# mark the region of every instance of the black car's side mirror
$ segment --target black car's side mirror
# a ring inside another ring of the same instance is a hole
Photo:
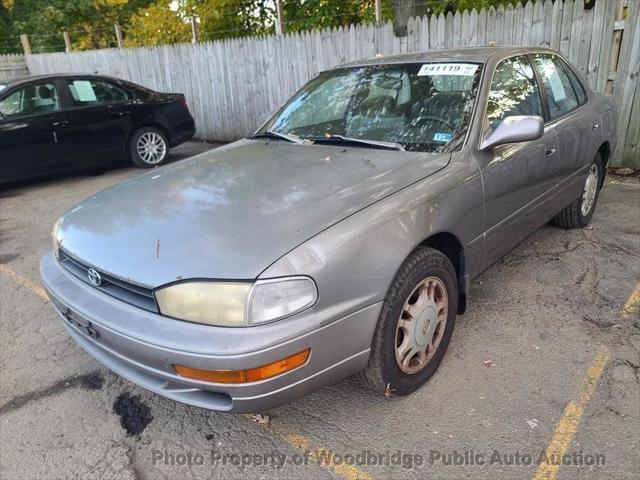
[[[499,145],[534,140],[539,138],[543,135],[544,129],[544,121],[542,117],[538,116],[508,116],[493,130],[491,131],[481,143],[479,149],[483,151],[489,150]]]

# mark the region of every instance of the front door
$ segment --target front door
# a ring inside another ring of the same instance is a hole
[[[65,133],[68,123],[67,113],[61,111],[60,97],[54,83],[44,82],[22,86],[6,93],[0,100],[0,181],[5,182],[66,169],[70,161],[71,148]]]
[[[541,218],[537,208],[544,200],[546,193],[552,188],[559,169],[556,159],[560,152],[555,128],[546,128],[542,138],[533,141],[501,145],[485,152],[476,152],[476,158],[481,168],[485,192],[485,244],[484,267],[492,264],[548,220]],[[532,115],[544,118],[543,104],[536,77],[528,57],[523,55],[502,60],[497,66],[492,81],[485,116],[486,135],[508,116],[521,115]]]

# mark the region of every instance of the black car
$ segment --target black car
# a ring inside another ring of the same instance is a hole
[[[26,178],[61,172],[99,167],[128,156],[139,167],[148,168],[163,164],[167,159],[169,149],[192,138],[195,132],[194,120],[188,109],[184,95],[171,93],[159,93],[121,79],[92,75],[69,74],[25,77],[0,84],[0,184]]]

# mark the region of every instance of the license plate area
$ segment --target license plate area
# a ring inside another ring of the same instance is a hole
[[[94,327],[92,323],[86,319],[83,318],[77,314],[67,307],[62,307],[61,312],[63,317],[67,323],[73,326],[89,337],[95,339],[99,338],[99,333]]]

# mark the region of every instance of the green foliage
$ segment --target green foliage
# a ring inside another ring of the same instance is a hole
[[[432,12],[437,14],[452,11],[457,11],[470,10],[474,9],[479,10],[483,8],[488,8],[492,6],[497,7],[501,5],[506,6],[510,4],[515,5],[518,0],[433,0],[425,2],[432,7]],[[527,0],[522,0],[523,4]]]
[[[33,52],[59,51],[64,49],[63,30],[70,33],[74,48],[79,49],[104,48],[115,46],[114,24],[119,23],[125,32],[134,13],[151,4],[153,0],[18,0],[8,1],[4,0],[4,5],[13,28],[6,33],[0,30],[0,51],[5,51],[11,48],[19,49],[19,33],[28,33]]]
[[[188,15],[195,14],[200,20],[200,39],[207,40],[254,35],[260,35],[274,32],[273,28],[275,16],[275,4],[269,0],[186,0],[184,7]]]
[[[370,23],[375,21],[375,0],[346,0],[340,1],[322,0],[283,1],[285,28],[286,32],[297,32],[314,28],[328,28],[363,23]],[[388,18],[393,15],[392,0],[383,1],[383,14]]]
[[[162,44],[168,44],[186,42],[190,41],[191,37],[191,28],[183,11],[172,9],[172,2],[168,0],[158,2],[140,10],[133,15],[130,20],[125,41],[126,47],[150,46]]]
[[[118,22],[124,34],[126,46],[151,45],[189,41],[191,37],[190,17],[197,17],[200,40],[208,40],[274,33],[276,19],[275,0],[0,0],[0,53],[21,52],[19,33],[28,33],[33,52],[60,51],[64,50],[63,31],[69,32],[74,50],[116,47],[114,24]],[[282,0],[285,32],[296,32],[317,28],[330,28],[375,21],[375,0]],[[517,0],[382,0],[382,20],[395,22],[397,34],[403,34],[402,26],[409,17],[435,13],[510,4]]]

